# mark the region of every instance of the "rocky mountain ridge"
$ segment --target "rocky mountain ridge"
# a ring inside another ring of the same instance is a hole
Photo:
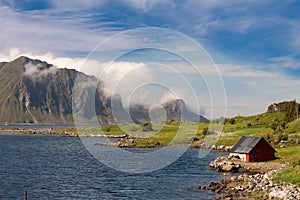
[[[59,68],[45,62],[22,56],[12,61],[0,63],[0,124],[7,123],[58,124],[73,124],[73,114],[76,112],[88,119],[97,116],[99,123],[116,123],[119,121],[113,117],[113,111],[120,113],[119,115],[122,119],[122,113],[128,115],[127,111],[123,107],[121,98],[117,96],[111,97],[105,95],[103,91],[103,83],[96,78],[77,71],[73,69]],[[201,120],[206,121],[204,117],[194,114],[187,109],[183,100],[174,100],[161,104],[167,114],[167,120],[177,120],[181,119],[193,121]],[[129,108],[129,116],[137,123],[150,120],[149,113],[149,107],[134,105]],[[74,85],[79,82],[85,85],[78,93],[78,98],[72,98],[72,94]],[[92,102],[95,108],[88,107]],[[114,102],[114,109],[112,109],[112,102]],[[91,109],[95,110],[93,113]]]

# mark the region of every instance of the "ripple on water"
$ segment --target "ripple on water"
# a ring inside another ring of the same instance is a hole
[[[89,154],[82,144],[79,138],[64,137],[60,136],[7,134],[0,134],[0,178],[1,182],[0,193],[0,199],[22,199],[23,191],[28,191],[28,199],[213,199],[212,194],[207,191],[201,191],[196,188],[197,186],[207,184],[212,181],[216,181],[223,177],[222,175],[208,169],[208,163],[221,154],[216,152],[212,152],[206,157],[200,160],[197,149],[190,149],[179,159],[171,165],[165,168],[151,173],[141,174],[132,174],[120,172],[110,168],[102,164]],[[148,151],[145,149],[136,149],[133,151]]]

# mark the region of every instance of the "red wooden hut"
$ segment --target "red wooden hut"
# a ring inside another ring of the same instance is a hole
[[[230,157],[239,157],[241,160],[249,162],[259,162],[263,161],[274,160],[275,158],[275,154],[276,150],[262,137],[250,136],[243,136],[230,150]]]

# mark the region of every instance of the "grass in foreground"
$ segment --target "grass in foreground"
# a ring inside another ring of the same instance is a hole
[[[274,181],[278,183],[281,182],[293,183],[294,184],[300,186],[300,145],[296,145],[294,146],[290,146],[283,148],[277,148],[277,157],[280,158],[276,161],[278,162],[286,162],[290,163],[289,167],[285,169],[278,173],[274,179]]]
[[[285,169],[277,174],[275,178],[274,177],[274,182],[278,183],[283,182],[295,184],[295,185],[300,186],[300,165],[295,166],[297,167],[292,167]]]

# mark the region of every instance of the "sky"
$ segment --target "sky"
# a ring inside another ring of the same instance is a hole
[[[118,93],[127,97],[125,103],[133,100],[137,102],[158,103],[174,98],[181,98],[185,100],[189,108],[213,117],[222,116],[251,115],[265,112],[269,104],[285,100],[299,99],[300,78],[300,1],[292,0],[281,1],[265,0],[226,1],[210,0],[88,0],[22,0],[0,0],[0,21],[2,28],[0,32],[0,61],[10,61],[21,55],[46,61],[58,67],[73,68],[102,78],[106,84],[107,92]]]

